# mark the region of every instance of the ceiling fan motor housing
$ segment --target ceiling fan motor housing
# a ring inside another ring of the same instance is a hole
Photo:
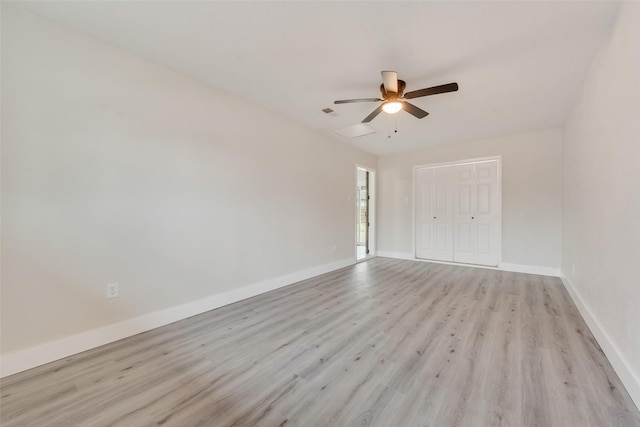
[[[389,100],[391,95],[395,95],[396,99],[402,97],[406,85],[405,81],[401,80],[398,80],[398,93],[391,92],[387,92],[385,89],[384,84],[380,84],[380,89],[383,99],[388,100]]]

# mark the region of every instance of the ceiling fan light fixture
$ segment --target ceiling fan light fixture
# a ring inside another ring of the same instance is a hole
[[[384,103],[382,107],[383,111],[389,114],[394,114],[401,110],[402,108],[402,103],[398,101],[389,101],[385,103]]]

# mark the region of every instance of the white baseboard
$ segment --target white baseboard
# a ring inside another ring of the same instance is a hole
[[[500,263],[500,269],[504,271],[532,274],[548,276],[558,277],[562,276],[559,268],[541,266],[529,265],[516,264],[506,263]]]
[[[560,277],[560,270],[556,268],[540,266],[505,263],[501,263],[498,268],[486,266],[451,262],[431,260],[426,260],[415,258],[414,254],[401,252],[394,252],[378,251],[376,256],[398,259],[429,262],[452,265],[460,265],[479,268],[495,269],[512,272],[516,272],[541,275],[549,276]]]
[[[340,261],[319,266],[272,279],[267,280],[195,301],[172,307],[61,339],[2,356],[0,360],[0,378],[42,365],[88,350],[152,329],[267,292],[322,274],[327,273],[354,264],[356,259],[345,259]]]
[[[411,253],[395,252],[381,251],[377,251],[376,254],[377,256],[382,257],[398,259],[412,260],[417,261],[416,257]]]
[[[563,275],[561,279],[583,318],[617,374],[637,407],[640,409],[640,376],[633,372],[629,364],[614,342],[610,338],[592,312],[587,306],[572,282]]]

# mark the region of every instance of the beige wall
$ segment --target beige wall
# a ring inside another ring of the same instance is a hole
[[[383,253],[413,255],[412,199],[413,177],[413,166],[491,156],[502,155],[502,263],[552,268],[558,268],[560,264],[561,202],[561,132],[556,129],[463,143],[442,145],[402,154],[379,157],[379,180],[378,249]]]
[[[563,146],[563,222],[562,271],[585,309],[585,317],[592,320],[591,328],[604,334],[599,339],[602,345],[609,343],[607,356],[615,361],[619,358],[628,370],[628,375],[617,369],[636,403],[640,404],[640,3],[626,2],[621,5],[617,22],[610,39],[603,44],[589,71],[582,94],[564,130]]]
[[[355,257],[355,162],[376,167],[375,157],[320,136],[274,114],[183,76],[4,4],[2,18],[2,355],[267,279]],[[104,289],[109,282],[120,282],[120,298],[107,300]]]

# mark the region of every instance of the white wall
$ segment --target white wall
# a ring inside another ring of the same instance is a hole
[[[601,48],[591,67],[585,82],[582,94],[564,130],[563,141],[563,209],[562,272],[583,314],[636,403],[640,406],[640,3],[626,2],[621,5],[617,22],[610,38]]]
[[[553,272],[560,266],[561,201],[561,130],[549,130],[538,132],[513,135],[485,140],[441,145],[401,154],[380,157],[378,163],[379,179],[378,252],[413,257],[413,215],[412,211],[413,201],[413,166],[482,157],[501,155],[503,175],[502,192],[502,263],[523,266],[542,267],[536,270]]]
[[[376,157],[327,139],[272,113],[165,68],[153,64],[8,5],[2,6],[2,355],[7,354],[234,289],[316,267],[355,260],[355,162],[376,167]],[[120,298],[106,300],[105,285],[111,282],[120,282]]]

